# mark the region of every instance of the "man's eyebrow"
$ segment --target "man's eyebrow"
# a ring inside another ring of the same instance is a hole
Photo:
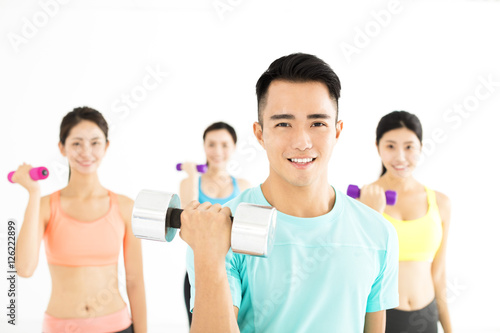
[[[295,116],[291,114],[277,114],[279,115],[274,115],[269,118],[272,120],[279,120],[284,119],[291,120],[295,119]]]
[[[295,116],[291,114],[278,114],[270,117],[271,120],[280,120],[284,119],[291,120],[295,119]],[[330,119],[331,117],[330,115],[321,113],[317,113],[319,114],[311,114],[307,115],[307,119]]]
[[[330,119],[331,117],[330,115],[326,114],[311,114],[307,116],[307,119]]]

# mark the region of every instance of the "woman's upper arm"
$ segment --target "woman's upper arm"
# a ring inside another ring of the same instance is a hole
[[[436,200],[441,218],[442,225],[443,229],[443,236],[442,241],[445,242],[445,246],[447,240],[450,223],[451,213],[451,203],[449,198],[445,195],[439,192],[436,192]]]
[[[447,196],[442,193],[436,191],[436,201],[439,209],[439,213],[440,213],[443,225],[449,226],[450,219],[451,213],[451,204],[450,200]]]
[[[190,200],[186,197],[187,191],[188,181],[187,177],[180,182],[179,191],[179,196],[181,200],[181,204],[183,208],[185,206],[184,203],[185,203],[187,199],[189,203]]]
[[[441,244],[438,251],[435,256],[433,261],[432,268],[434,276],[439,276],[444,273],[445,263],[446,250],[449,231],[451,212],[451,204],[449,198],[445,195],[439,192],[435,192],[436,194],[436,199],[439,211],[441,217],[442,229],[443,230]]]
[[[39,228],[39,232],[40,230],[39,238],[40,244],[43,237],[46,228],[50,219],[51,212],[50,201],[50,195],[49,195],[42,197],[40,200],[40,207]]]
[[[142,272],[142,255],[141,244],[139,239],[135,237],[132,231],[131,220],[134,203],[134,201],[126,196],[118,195],[118,200],[120,208],[120,212],[124,221],[125,225],[125,233],[123,245],[123,252],[125,265],[127,276],[127,280],[132,279],[134,275],[132,271],[138,269]],[[131,272],[132,276],[128,277]]]
[[[181,207],[184,207],[191,202],[195,200],[198,200],[198,195],[197,188],[198,186],[195,179],[190,178],[186,178],[181,181],[179,191],[179,195],[181,202]]]
[[[134,203],[135,202],[131,199],[127,197],[122,195],[118,195],[118,199],[120,211],[121,216],[125,224],[125,236],[124,240],[128,241],[136,239],[132,232],[131,220]]]
[[[46,196],[41,198],[37,197],[33,198],[31,196],[26,210],[24,219],[17,237],[16,252],[16,259],[15,257],[16,268],[19,276],[26,277],[32,276],[38,264],[41,244],[45,231],[50,219],[50,196]]]

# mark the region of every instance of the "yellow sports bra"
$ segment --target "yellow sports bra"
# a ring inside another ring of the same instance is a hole
[[[442,238],[442,222],[436,200],[435,192],[425,187],[428,203],[428,210],[425,216],[419,219],[404,221],[398,220],[384,213],[383,216],[390,221],[397,231],[399,242],[399,261],[433,261],[434,257],[440,246]]]

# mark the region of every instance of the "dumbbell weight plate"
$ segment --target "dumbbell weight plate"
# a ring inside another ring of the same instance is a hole
[[[231,242],[232,251],[236,253],[246,254],[254,256],[267,257],[271,254],[274,242],[276,223],[276,209],[268,206],[260,206],[252,204],[240,203],[237,208],[235,213],[232,227]]]
[[[165,224],[165,220],[168,208],[180,208],[180,198],[176,194],[164,192],[147,190],[141,190],[135,201],[132,216],[132,226],[133,234],[138,238],[166,242],[164,241],[171,242],[176,235],[177,229],[173,228],[166,228]]]

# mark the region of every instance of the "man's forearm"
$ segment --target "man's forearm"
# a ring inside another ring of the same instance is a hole
[[[385,332],[386,322],[386,310],[376,312],[366,313],[365,320],[364,333],[383,333]]]
[[[194,255],[195,277],[195,289],[196,291],[191,332],[239,332],[239,330],[235,316],[229,285],[226,273],[224,260],[213,260],[203,256],[198,256]]]

